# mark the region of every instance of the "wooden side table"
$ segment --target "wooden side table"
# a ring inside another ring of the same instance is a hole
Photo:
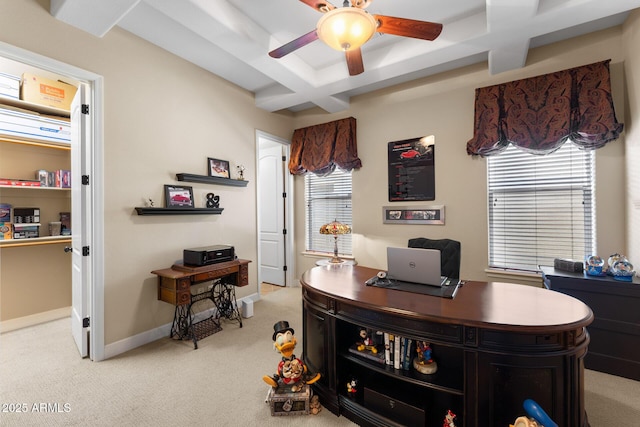
[[[170,338],[192,339],[196,350],[197,341],[221,330],[219,319],[223,317],[229,320],[237,320],[242,328],[242,317],[235,296],[235,286],[248,286],[248,268],[249,260],[237,259],[237,260],[202,266],[193,266],[176,263],[170,268],[155,270],[150,273],[158,275],[158,300],[173,304],[175,309]],[[194,324],[192,308],[194,304],[209,298],[214,303],[216,310],[215,314]],[[191,286],[208,281],[213,281],[213,286],[207,292],[192,295]]]

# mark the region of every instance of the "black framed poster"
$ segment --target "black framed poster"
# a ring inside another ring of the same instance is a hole
[[[388,145],[388,171],[389,201],[422,201],[435,200],[435,184],[434,153],[435,147],[432,136],[387,143]]]

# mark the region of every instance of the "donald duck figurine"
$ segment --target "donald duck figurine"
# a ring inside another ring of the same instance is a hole
[[[297,341],[294,335],[294,331],[287,321],[279,321],[274,326],[274,331],[273,338],[275,350],[281,354],[282,358],[277,367],[277,373],[272,376],[263,375],[263,380],[272,387],[276,388],[281,385],[290,387],[292,392],[296,392],[302,390],[305,384],[312,384],[320,379],[320,373],[312,375],[307,372],[307,367],[302,360],[298,358],[293,354]]]

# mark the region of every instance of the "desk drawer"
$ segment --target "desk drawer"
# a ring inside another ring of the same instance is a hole
[[[211,280],[232,274],[238,272],[238,266],[229,267],[217,270],[200,273],[193,276],[194,280],[194,283]]]
[[[177,292],[173,290],[161,287],[159,288],[158,299],[165,302],[175,305],[182,305],[189,304],[191,300],[191,294],[189,290]]]

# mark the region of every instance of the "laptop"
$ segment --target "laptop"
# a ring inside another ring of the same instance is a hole
[[[399,247],[387,247],[387,266],[388,264],[387,278],[398,281],[434,286],[442,286],[446,283],[447,278],[441,275],[441,252],[436,249],[406,248]]]
[[[462,283],[457,279],[452,279],[441,275],[440,251],[431,249],[389,247],[387,250],[387,257],[388,271],[384,274],[373,277],[364,283],[368,286],[379,287],[389,289],[416,293],[453,299]]]

